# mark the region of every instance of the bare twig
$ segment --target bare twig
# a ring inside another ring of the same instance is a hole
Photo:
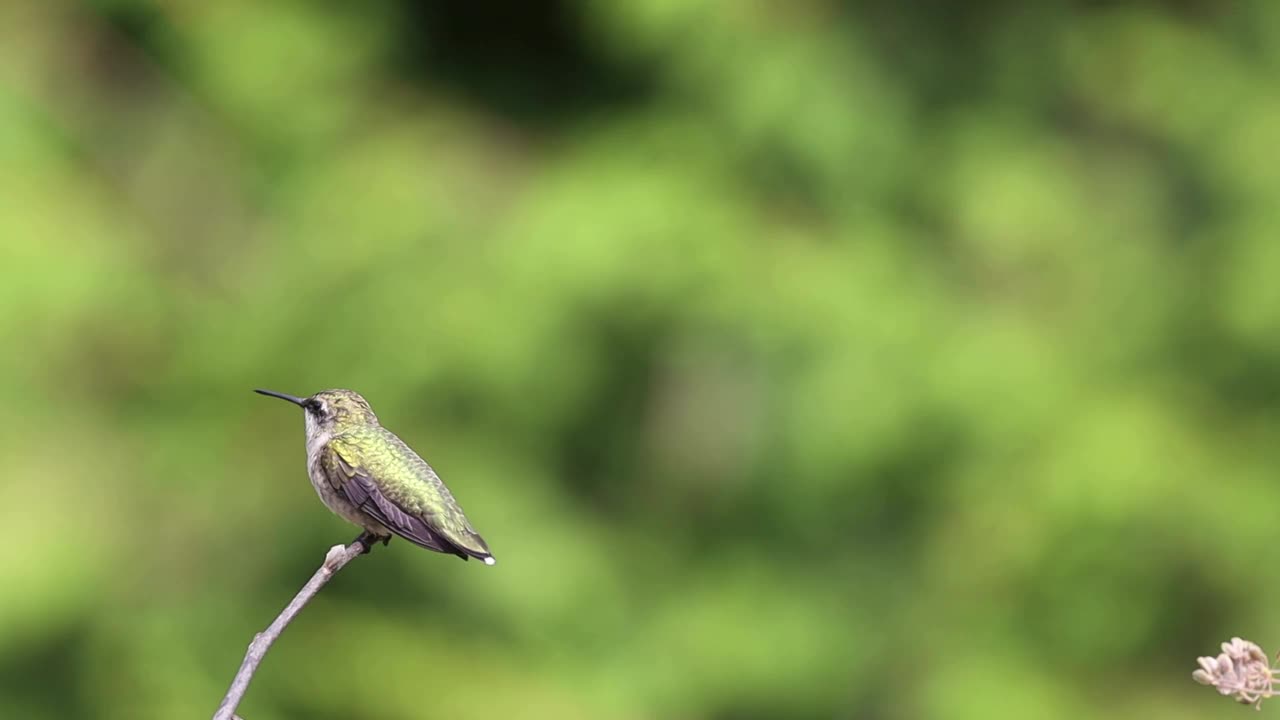
[[[363,534],[349,545],[335,545],[328,552],[322,565],[287,606],[275,619],[265,631],[257,634],[250,644],[243,661],[225,696],[213,716],[213,720],[239,720],[235,712],[258,666],[269,649],[285,628],[329,580],[350,561],[367,550],[373,542]]]

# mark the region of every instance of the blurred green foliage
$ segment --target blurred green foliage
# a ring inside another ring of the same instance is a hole
[[[1235,633],[1274,647],[1280,639],[1269,550],[1275,540],[1280,456],[1280,162],[1280,4],[1260,2],[1037,3],[561,2],[483,10],[461,4],[102,0],[86,4],[10,1],[0,11],[0,440],[6,467],[0,486],[0,714],[7,718],[173,719],[211,715],[247,644],[318,565],[326,549],[356,532],[322,509],[305,478],[299,414],[249,391],[356,388],[449,482],[500,561],[491,569],[394,543],[349,566],[309,607],[267,658],[240,711],[245,718],[1190,718],[1223,711],[1215,694],[1190,682],[1195,657]]]

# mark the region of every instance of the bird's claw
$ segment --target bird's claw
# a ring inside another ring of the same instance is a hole
[[[361,546],[361,554],[367,554],[371,552],[373,545],[380,541],[384,546],[388,545],[391,538],[390,534],[382,537],[366,531],[360,534],[353,542],[358,542]]]

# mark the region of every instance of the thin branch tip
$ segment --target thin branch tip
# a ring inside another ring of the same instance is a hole
[[[255,634],[247,649],[242,663],[227,692],[213,716],[213,720],[241,720],[235,712],[244,695],[253,676],[266,653],[287,626],[334,575],[353,559],[366,552],[371,545],[367,533],[363,533],[348,545],[336,545],[329,549],[320,567],[290,602],[264,631]]]
[[[332,570],[341,565],[341,560],[347,549],[347,546],[341,545],[334,545],[327,553],[323,565]]]

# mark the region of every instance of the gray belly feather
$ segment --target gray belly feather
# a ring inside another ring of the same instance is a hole
[[[308,473],[312,484],[324,505],[340,517],[376,535],[383,536],[392,534],[382,524],[369,517],[353,505],[336,489],[336,485],[332,483],[320,461],[321,452],[327,444],[329,436],[310,438],[308,445]]]

